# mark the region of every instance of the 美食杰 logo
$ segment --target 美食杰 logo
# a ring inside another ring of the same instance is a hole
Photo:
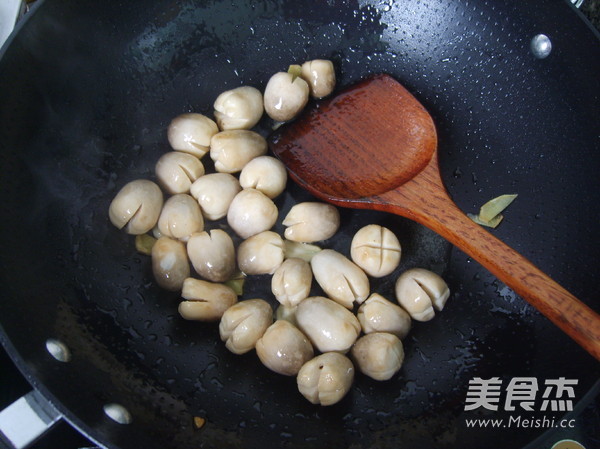
[[[498,377],[487,378],[474,377],[469,382],[465,400],[464,412],[480,410],[492,412],[499,411],[510,412],[509,418],[466,418],[466,427],[515,428],[575,428],[575,420],[562,417],[564,412],[572,411],[575,397],[575,388],[578,384],[578,379],[568,379],[563,377],[541,380],[535,377],[515,377],[506,381]]]

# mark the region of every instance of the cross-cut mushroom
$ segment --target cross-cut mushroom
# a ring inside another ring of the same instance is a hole
[[[275,270],[271,282],[271,288],[274,295],[281,304],[287,307],[295,307],[304,299],[308,297],[310,292],[312,280],[312,272],[309,263],[299,258],[288,258]]]
[[[273,321],[273,311],[270,305],[262,299],[249,299],[237,303],[226,310],[221,319],[219,327],[220,337],[230,351],[236,354],[243,354],[253,349],[256,343]]]
[[[204,174],[204,167],[201,161],[196,157],[188,153],[176,151],[166,153],[160,157],[155,167],[155,172],[160,184],[169,194],[188,193],[193,182]]]
[[[267,143],[264,137],[254,131],[246,130],[227,130],[217,133],[212,137],[210,145],[210,156],[214,163],[216,171],[223,173],[236,173],[241,171],[248,162],[257,157],[266,154],[267,150]]]
[[[340,217],[339,212],[335,206],[326,203],[316,202],[303,202],[297,204],[292,207],[284,219],[282,224],[287,227],[284,234],[287,239],[298,242],[310,243],[328,239],[333,236],[340,226]]]
[[[168,139],[171,146],[174,150],[186,152],[195,156],[201,158],[208,152],[212,136],[219,131],[216,123],[209,118],[201,114],[195,113],[185,113],[173,119],[168,128]]]
[[[302,63],[301,72],[301,76],[309,85],[311,96],[315,98],[322,98],[330,94],[334,90],[336,82],[335,70],[332,61],[320,59],[316,59]]]
[[[437,274],[425,269],[419,268],[414,268],[404,272],[397,280],[395,286],[396,297],[400,305],[410,314],[412,318],[418,321],[426,321],[431,320],[435,314],[434,308],[440,312],[443,308],[450,294],[449,288],[444,280]]]
[[[124,228],[127,233],[136,235],[143,234],[149,231],[156,225],[163,206],[163,195],[159,187],[151,181],[145,180],[136,180],[128,183],[120,190],[112,201],[109,208],[109,218],[113,225],[120,229]]]
[[[376,332],[386,332],[391,333],[402,339],[407,335],[411,327],[411,320],[410,316],[405,310],[376,293],[374,293],[358,308],[357,317],[365,334]]]
[[[192,264],[195,270],[199,275],[208,280],[214,282],[224,282],[230,279],[236,269],[236,260],[234,243],[229,235],[224,231],[220,229],[213,229],[208,232],[204,231],[192,234],[187,243],[187,253]]]
[[[239,245],[237,253],[237,260],[239,269],[246,274],[250,275],[265,274],[272,274],[280,266],[284,259],[284,247],[283,240],[277,233],[270,231],[265,231],[254,235],[245,240]]]
[[[364,272],[356,265],[342,254],[332,249],[324,249],[313,256],[311,260],[312,270],[316,281],[330,298],[347,308],[351,310],[355,302],[360,304],[368,297],[370,290],[369,280]]]
[[[191,278],[186,278],[183,284],[182,293],[183,300],[179,305],[178,311],[184,319],[210,322],[219,320],[228,309],[237,303],[237,296],[232,289],[222,284]]]
[[[249,129],[256,125],[260,119],[263,113],[263,98],[261,92],[256,88],[249,86],[242,86],[237,88],[221,93],[214,102],[214,114],[218,125],[221,130],[238,129]]]
[[[239,182],[233,175],[226,173],[211,173],[198,178],[192,185],[190,189],[190,193],[198,202],[201,208],[203,215],[209,220],[217,220],[226,216],[230,205],[233,199],[241,190]]]
[[[181,240],[186,242],[193,233],[203,231],[204,223],[200,208],[196,200],[187,194],[176,194],[169,198],[165,203],[158,221],[158,229],[162,235]]]
[[[401,255],[401,247],[397,237],[388,229],[380,225],[372,224],[364,227],[357,231],[352,240],[351,245],[351,257],[353,261],[369,275],[377,278],[386,276],[394,271],[399,266]]]
[[[266,86],[264,94],[264,107],[266,112],[272,119],[280,122],[284,122],[292,119],[301,111],[308,102],[309,92],[309,87],[307,82],[300,77],[288,72],[278,72],[271,77]]]
[[[329,352],[320,355],[310,360],[303,365],[297,375],[297,383],[298,389],[302,395],[312,403],[324,406],[332,405],[340,401],[348,392],[353,382],[355,371],[352,363],[349,358],[342,354],[335,352]]]
[[[283,192],[286,186],[287,178],[287,172],[283,163],[274,157],[264,155],[255,158],[247,163],[241,171],[239,181],[242,188],[254,188],[262,192],[271,199],[275,198]]]

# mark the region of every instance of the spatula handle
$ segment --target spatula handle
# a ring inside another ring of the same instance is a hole
[[[378,208],[410,218],[428,227],[442,236],[477,261],[520,296],[525,299],[597,359],[600,360],[600,315],[578,299],[517,252],[475,223],[460,210],[449,197],[439,179],[437,165],[424,170],[431,173],[421,173],[414,181],[418,184],[412,185],[405,184],[398,189],[382,195],[375,200],[386,204]]]

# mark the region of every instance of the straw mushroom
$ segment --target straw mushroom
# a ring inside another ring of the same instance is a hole
[[[192,234],[203,230],[204,223],[200,208],[197,202],[189,194],[176,194],[169,198],[165,203],[158,221],[158,229],[162,235],[181,240],[186,242]]]
[[[176,151],[166,153],[160,157],[155,167],[155,172],[160,184],[169,194],[188,193],[193,182],[203,175],[205,171],[202,162],[196,157],[188,153]]]
[[[195,271],[201,276],[209,281],[218,282],[224,282],[230,279],[236,269],[236,260],[234,244],[230,236],[224,231],[220,229],[214,229],[208,232],[205,231],[192,234],[187,243],[187,253]]]
[[[378,278],[386,276],[395,270],[398,266],[400,262],[401,252],[401,247],[397,237],[388,229],[380,225],[372,224],[360,229],[354,236],[351,243],[351,257],[353,261],[369,275]]]
[[[304,299],[308,297],[310,292],[312,280],[312,272],[309,263],[299,258],[288,258],[275,270],[271,282],[271,288],[274,295],[281,304],[287,307],[295,307]]]
[[[284,122],[293,119],[304,107],[307,104],[309,95],[309,85],[305,80],[288,72],[278,72],[271,77],[266,86],[264,94],[264,108],[268,115],[275,121]]]
[[[326,203],[316,202],[304,202],[296,204],[292,207],[284,219],[282,224],[287,227],[284,232],[285,237],[290,240],[298,242],[310,243],[328,239],[336,233],[340,225],[340,217],[339,212],[335,206]]]
[[[174,150],[186,152],[191,154],[199,158],[203,157],[209,150],[211,138],[219,131],[216,123],[209,118],[201,114],[195,113],[185,113],[173,119],[168,128],[168,139],[171,146]]]
[[[308,400],[312,403],[324,406],[332,405],[340,401],[349,391],[354,379],[355,370],[352,363],[349,358],[342,354],[334,352],[329,352],[317,356],[304,364],[298,373],[297,378],[297,384],[299,392]]]
[[[278,210],[273,201],[261,192],[255,189],[244,189],[235,196],[230,205],[227,215],[227,220],[232,229],[241,237],[246,239],[254,235],[272,228],[276,221],[278,216]]]
[[[361,330],[360,324],[354,314],[339,304],[327,298],[318,296],[314,296],[301,301],[297,307],[296,312],[296,318],[299,329],[306,334],[313,344],[319,351],[324,352],[334,351],[344,353],[348,351],[357,338]]]
[[[238,246],[237,259],[239,269],[246,274],[250,275],[267,274],[273,274],[282,263],[284,259],[284,245],[283,240],[277,233],[270,231],[265,231],[254,235],[245,240]]]
[[[226,173],[211,173],[198,178],[191,186],[190,191],[191,195],[197,200],[201,208],[203,215],[209,220],[217,220],[226,216],[230,205],[233,199],[241,190],[239,182],[233,175]]]
[[[393,334],[402,339],[407,335],[411,327],[411,320],[410,316],[405,310],[376,293],[374,293],[358,308],[357,317],[365,334],[376,332],[387,332]]]
[[[437,274],[425,269],[419,268],[414,268],[404,272],[397,280],[395,286],[395,291],[396,297],[400,305],[410,314],[412,318],[418,321],[430,321],[435,315],[434,309],[440,311],[444,308],[446,302],[450,294],[449,288],[444,280]]]
[[[237,296],[231,288],[222,284],[191,278],[186,278],[183,284],[182,293],[183,300],[179,305],[178,311],[183,318],[187,320],[194,320],[206,322],[210,322],[220,320],[224,313],[237,303]]]
[[[249,129],[256,125],[260,119],[263,113],[263,98],[261,92],[256,88],[249,86],[242,86],[237,88],[221,93],[214,102],[214,115],[218,125],[221,130],[237,129]]]
[[[236,354],[242,354],[248,352],[254,348],[256,343],[273,321],[273,312],[270,304],[262,299],[249,299],[237,303],[226,310],[221,319],[219,329],[221,340],[225,342],[227,348],[232,352]]]
[[[184,244],[182,242],[163,236],[156,241],[151,249],[152,267],[154,277],[160,287],[170,291],[177,291],[181,290],[185,279],[189,277],[190,273],[190,269]]]
[[[246,164],[240,174],[239,182],[242,188],[254,188],[262,192],[271,199],[275,198],[283,192],[286,186],[287,178],[287,172],[283,163],[279,160],[273,157],[264,155],[257,157]]]
[[[311,96],[315,98],[322,98],[330,94],[334,90],[336,82],[335,70],[333,64],[330,60],[316,59],[303,63],[301,69],[301,76],[309,85]]]
[[[332,249],[324,249],[313,256],[311,260],[312,270],[316,281],[330,298],[348,309],[352,309],[354,302],[360,304],[369,296],[370,290],[369,280],[364,272],[356,265],[342,254]]]
[[[388,380],[401,369],[404,358],[404,350],[401,340],[393,334],[380,332],[365,335],[356,341],[352,349],[351,354],[359,370],[368,376],[376,380]]]
[[[241,171],[248,162],[257,157],[267,153],[267,144],[266,139],[256,132],[248,130],[228,130],[217,133],[213,136],[210,143],[210,156],[214,163],[217,172],[228,173],[236,173]]]
[[[112,201],[109,208],[109,218],[113,225],[120,229],[124,228],[127,233],[135,235],[144,234],[153,228],[157,222],[163,205],[163,195],[159,187],[151,181],[145,180],[136,180],[128,183],[120,190]]]
[[[313,357],[314,353],[312,345],[304,334],[295,326],[289,322],[284,320],[279,320],[270,325],[261,338],[257,341],[255,346],[257,355],[263,364],[268,368],[277,373],[289,376],[296,375],[302,366]]]

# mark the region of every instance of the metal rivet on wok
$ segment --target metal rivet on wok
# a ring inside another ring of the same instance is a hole
[[[114,403],[110,403],[105,405],[104,405],[103,409],[105,414],[111,419],[116,422],[120,424],[130,424],[132,421],[132,417],[128,410],[120,404]]]
[[[71,353],[68,347],[64,343],[59,340],[50,338],[51,339],[46,340],[46,348],[49,353],[52,357],[58,361],[63,362],[69,362],[71,359]]]
[[[532,38],[530,46],[531,51],[536,58],[542,59],[547,57],[551,52],[552,48],[552,44],[550,40],[546,35],[542,34],[538,34]]]

